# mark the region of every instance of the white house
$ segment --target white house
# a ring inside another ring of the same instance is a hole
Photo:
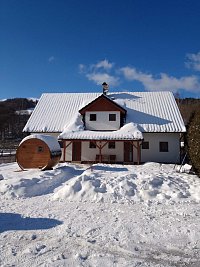
[[[180,134],[186,131],[183,121],[174,97],[171,92],[114,92],[106,95],[98,93],[48,93],[42,95],[36,107],[23,130],[31,134],[40,133],[52,135],[58,138],[62,147],[62,161],[73,162],[102,162],[131,164],[151,161],[167,163],[178,163],[180,160]]]

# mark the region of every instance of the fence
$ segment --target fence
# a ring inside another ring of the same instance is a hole
[[[7,149],[6,148],[4,149],[0,149],[0,164],[3,163],[8,163],[15,162],[16,160],[16,149],[9,149],[11,148]]]

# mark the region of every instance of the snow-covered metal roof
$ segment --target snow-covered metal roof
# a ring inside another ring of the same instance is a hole
[[[93,131],[80,129],[72,130],[67,128],[60,134],[58,138],[61,139],[69,139],[94,140],[140,140],[144,139],[142,134],[139,130],[136,124],[132,123],[128,123],[122,127],[118,130],[114,131]]]
[[[108,94],[108,97],[120,105],[127,110],[127,116],[126,123],[132,122],[138,125],[140,132],[185,132],[185,127],[179,110],[172,92],[116,92]],[[44,93],[41,97],[29,120],[24,128],[24,131],[29,132],[57,132],[61,133],[71,122],[75,114],[83,107],[101,95],[100,93]]]

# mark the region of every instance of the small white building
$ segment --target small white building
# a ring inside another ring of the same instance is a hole
[[[174,97],[171,92],[116,92],[107,94],[91,93],[50,93],[42,95],[36,107],[26,125],[24,131],[31,134],[40,133],[56,136],[59,140],[62,148],[62,161],[73,162],[81,162],[85,163],[94,162],[119,163],[130,164],[152,161],[167,163],[176,163],[180,162],[180,137],[182,133],[186,131],[183,121]]]

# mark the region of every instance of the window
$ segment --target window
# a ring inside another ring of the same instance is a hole
[[[143,141],[142,144],[142,149],[149,149],[149,142],[147,141]]]
[[[38,152],[43,152],[43,150],[44,152],[43,147],[39,146],[38,148]]]
[[[89,148],[96,148],[96,144],[94,142],[90,142],[89,144]]]
[[[90,114],[90,121],[96,121],[96,114]]]
[[[160,152],[168,152],[168,142],[160,142],[159,145]]]
[[[109,142],[108,144],[108,148],[111,149],[115,149],[115,142]]]
[[[109,114],[109,121],[116,121],[116,114]]]

